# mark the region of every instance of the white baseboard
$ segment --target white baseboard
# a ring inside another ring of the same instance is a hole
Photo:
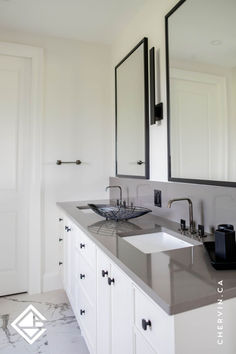
[[[53,290],[62,289],[63,287],[61,276],[62,275],[58,272],[56,273],[48,273],[44,274],[43,279],[43,292],[51,291]]]

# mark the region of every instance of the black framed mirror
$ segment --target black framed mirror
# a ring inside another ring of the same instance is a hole
[[[181,0],[166,16],[165,20],[166,34],[167,101],[168,129],[168,179],[171,181],[236,187],[236,141],[235,137],[236,129],[236,28],[235,24],[236,0]]]
[[[127,54],[115,68],[115,114],[116,136],[116,176],[121,177],[128,177],[149,179],[149,104],[148,81],[148,39],[144,38]]]

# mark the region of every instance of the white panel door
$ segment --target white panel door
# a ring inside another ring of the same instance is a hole
[[[29,170],[29,139],[30,91],[31,63],[30,59],[0,55],[0,296],[15,293],[24,292],[28,290],[28,254],[27,249],[28,227]]]
[[[185,178],[191,178],[217,180],[227,180],[227,125],[226,90],[225,78],[207,74],[181,70],[177,69],[171,69],[171,151],[172,177]]]

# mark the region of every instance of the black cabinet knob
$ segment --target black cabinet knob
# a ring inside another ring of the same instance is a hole
[[[151,322],[149,319],[148,321],[144,319],[142,319],[142,326],[143,330],[145,330],[146,331],[148,326],[151,327]]]
[[[68,227],[69,226],[65,226],[65,230],[67,231]]]
[[[67,227],[66,231],[69,232],[71,231],[71,228]]]
[[[85,310],[80,309],[80,315],[83,316],[81,315],[85,314]]]
[[[64,263],[60,261],[59,264],[59,266],[63,264]]]
[[[61,222],[64,220],[61,218],[58,219],[60,223]]]
[[[85,244],[80,243],[80,249],[85,248]]]
[[[102,277],[108,276],[108,271],[102,270]]]
[[[85,278],[85,274],[80,274],[80,279],[81,279]]]
[[[115,279],[113,278],[108,277],[108,283],[110,286],[113,282],[113,285],[115,283]]]
[[[62,240],[64,239],[59,237],[59,242],[64,241]]]

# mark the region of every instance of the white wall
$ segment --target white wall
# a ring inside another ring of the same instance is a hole
[[[104,189],[108,183],[108,177],[111,173],[112,169],[110,146],[112,137],[110,133],[112,129],[111,104],[111,66],[110,47],[105,45],[91,44],[73,40],[37,36],[16,32],[0,30],[0,41],[5,41],[25,44],[45,48],[45,70],[43,140],[43,178],[42,195],[43,203],[42,207],[43,223],[43,267],[44,291],[60,286],[58,268],[59,255],[58,250],[58,212],[56,206],[56,201],[75,200],[81,200],[101,198],[106,196]],[[72,165],[56,166],[56,159],[67,161],[79,159],[84,163],[80,166]]]
[[[115,40],[112,46],[112,60],[113,68],[144,36],[148,37],[150,49],[154,45],[156,49],[160,49],[161,95],[161,100],[164,104],[164,118],[160,126],[150,126],[150,180],[165,181],[167,180],[167,132],[166,109],[166,95],[165,46],[165,16],[178,1],[176,0],[148,0],[145,4],[133,19],[123,30]],[[113,145],[113,147],[113,157],[115,154]],[[114,72],[112,75],[114,81]],[[113,168],[113,170],[113,176],[115,173]]]

